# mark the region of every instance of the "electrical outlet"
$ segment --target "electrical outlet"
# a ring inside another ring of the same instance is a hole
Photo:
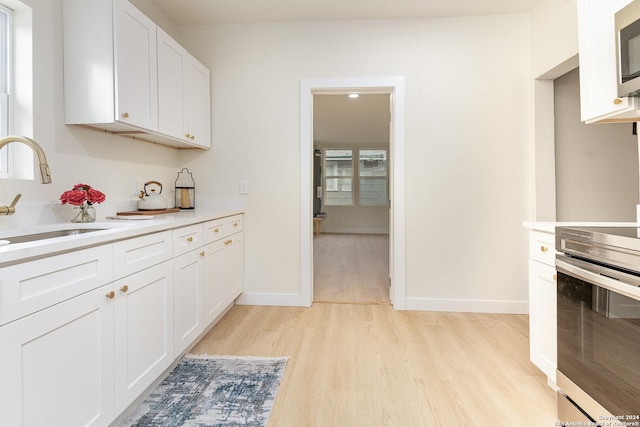
[[[139,186],[139,182],[137,179],[133,179],[132,182],[131,194],[136,196],[139,194],[140,190]]]
[[[249,185],[248,180],[241,180],[239,184],[240,190],[240,194],[248,194],[249,192]]]

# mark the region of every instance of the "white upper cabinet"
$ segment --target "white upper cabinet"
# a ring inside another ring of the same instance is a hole
[[[116,0],[114,17],[115,89],[116,105],[115,120],[135,125],[150,130],[158,130],[158,71],[156,43],[156,25],[126,0]]]
[[[127,0],[63,0],[64,80],[65,104],[65,123],[85,125],[144,140],[177,147],[210,148],[210,90],[209,71],[176,43],[168,44],[169,36]],[[200,75],[193,77],[190,64],[197,64],[201,71]],[[196,96],[191,95],[193,84],[197,85]]]
[[[159,105],[159,131],[193,144],[207,148],[211,146],[210,135],[210,72],[181,46],[162,30],[158,27],[158,83]]]
[[[612,121],[635,121],[640,120],[640,115],[638,98],[618,98],[617,93],[617,79],[615,45],[614,14],[632,0],[577,0],[578,18],[580,82],[581,112],[581,119],[588,123]]]

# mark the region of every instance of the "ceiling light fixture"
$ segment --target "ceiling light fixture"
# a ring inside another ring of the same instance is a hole
[[[347,95],[349,96],[348,97],[352,99],[355,99],[359,97],[360,95],[357,93],[351,93]]]

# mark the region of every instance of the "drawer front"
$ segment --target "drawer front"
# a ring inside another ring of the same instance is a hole
[[[224,218],[224,235],[227,236],[231,235],[243,230],[243,214],[239,215],[236,215]]]
[[[121,241],[113,244],[114,268],[114,280],[118,279],[170,259],[172,255],[172,239],[170,231],[161,232]]]
[[[61,302],[106,284],[113,280],[112,268],[113,264],[111,245],[104,245],[93,248],[52,256],[42,259],[0,268],[0,325],[30,314]]]
[[[205,245],[216,241],[220,239],[225,236],[224,231],[225,230],[224,223],[225,223],[224,219],[218,219],[210,221],[203,223],[204,243]]]
[[[547,233],[539,231],[530,231],[530,258],[540,262],[551,266],[555,266],[555,257],[556,253],[555,244],[555,233]]]
[[[203,228],[201,223],[173,230],[173,256],[175,257],[186,253],[203,245]]]

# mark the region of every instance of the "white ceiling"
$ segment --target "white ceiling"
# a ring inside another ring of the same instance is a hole
[[[364,94],[356,99],[349,99],[346,94],[338,95],[321,95],[315,94],[313,100],[313,137],[316,144],[368,144],[383,144],[388,145],[390,133],[390,95],[374,94]]]
[[[205,25],[231,23],[335,20],[446,17],[522,13],[529,12],[539,0],[148,0],[177,25]]]

